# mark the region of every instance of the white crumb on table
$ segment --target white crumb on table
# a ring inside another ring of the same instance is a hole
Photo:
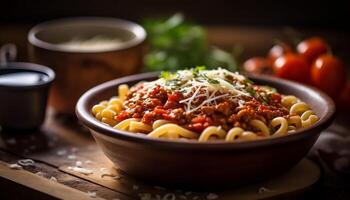
[[[67,150],[66,149],[62,149],[60,150],[59,150],[56,152],[58,156],[62,156],[66,154],[67,154]]]
[[[45,176],[45,173],[39,171],[39,172],[34,173],[39,176],[43,176],[41,177]]]
[[[86,164],[91,164],[93,162],[91,160],[87,160],[83,162]]]
[[[265,187],[261,187],[258,189],[258,193],[260,194],[272,192],[274,191]]]
[[[133,190],[138,190],[139,188],[139,186],[137,185],[133,185]]]
[[[93,174],[93,171],[92,170],[80,167],[73,167],[69,166],[68,169],[82,174],[87,175]]]
[[[56,177],[52,176],[50,178],[51,181],[57,182],[58,181]]]
[[[82,167],[82,162],[80,161],[76,161],[75,166],[78,167]]]
[[[79,150],[77,147],[72,147],[71,150],[71,152],[75,153],[76,152]]]
[[[14,145],[18,142],[13,138],[9,138],[11,139],[7,139],[6,142],[6,143],[12,145]]]
[[[95,193],[97,192],[91,191],[87,191],[87,193],[90,197],[95,198],[97,194]]]
[[[33,160],[29,159],[20,159],[22,160],[18,160],[17,163],[22,166],[35,166],[35,162]]]
[[[176,200],[176,195],[172,193],[168,193],[164,195],[162,199],[165,200]]]
[[[187,191],[186,193],[185,191],[185,195],[189,196],[190,195],[193,193],[191,191]]]
[[[70,155],[68,155],[67,158],[71,160],[73,160],[77,158],[76,155],[72,154]]]
[[[218,198],[219,196],[217,194],[213,193],[209,193],[206,197],[208,200],[213,200]]]
[[[166,188],[159,186],[154,186],[155,189],[162,190],[166,190]]]
[[[9,166],[8,164],[9,168],[17,170],[22,169],[24,168],[16,163],[13,164],[9,164]]]

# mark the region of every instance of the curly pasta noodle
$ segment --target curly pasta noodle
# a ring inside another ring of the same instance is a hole
[[[250,123],[252,126],[259,130],[260,130],[264,137],[265,136],[270,136],[270,132],[266,124],[260,120],[254,120],[256,119],[252,120],[251,119]]]
[[[211,140],[223,140],[228,142],[242,140],[255,140],[261,138],[282,136],[294,132],[299,129],[304,127],[308,127],[314,124],[318,121],[317,115],[311,110],[309,105],[304,102],[300,101],[297,97],[290,95],[282,97],[281,102],[283,106],[289,109],[289,115],[285,117],[277,117],[266,123],[264,121],[257,119],[252,119],[249,121],[249,125],[259,132],[247,131],[240,127],[233,127],[227,132],[219,126],[210,126],[206,128],[199,134],[167,120],[161,119],[154,121],[151,125],[141,122],[141,119],[135,118],[131,118],[120,121],[116,119],[117,114],[123,110],[123,103],[129,91],[129,87],[126,85],[120,85],[118,88],[119,97],[113,97],[108,101],[103,101],[92,107],[91,111],[96,119],[116,129],[128,131],[136,133],[142,133],[147,134],[147,137],[155,138],[178,139],[192,139],[204,142]]]
[[[303,127],[303,128],[308,127],[314,124],[318,121],[318,117],[315,114],[311,109],[309,105],[304,102],[299,101],[296,97],[292,96],[287,96],[282,98],[282,104],[286,106],[287,105],[291,106],[290,107],[290,116],[288,120],[289,125],[293,126],[296,128],[293,130]]]
[[[279,127],[273,134],[273,136],[281,136],[286,134],[288,130],[288,123],[286,119],[282,117],[276,117],[278,118],[274,118],[271,122],[271,126],[274,127],[280,126]]]
[[[198,137],[197,134],[182,127],[178,125],[174,124],[165,124],[157,128],[148,134],[147,136],[150,137],[158,138],[162,136],[170,133],[171,134],[175,134],[180,137],[180,136],[186,138],[191,139],[195,139]]]
[[[222,129],[220,128],[222,127],[209,126],[211,127],[208,127],[201,133],[199,138],[198,140],[202,142],[204,141],[208,141],[210,138],[211,137],[216,137],[222,139],[224,139],[226,135],[226,132]]]
[[[241,128],[239,127],[235,127],[231,129],[230,129],[227,134],[225,138],[226,141],[243,140],[253,140],[258,138],[257,134],[254,133],[250,131],[245,131]]]

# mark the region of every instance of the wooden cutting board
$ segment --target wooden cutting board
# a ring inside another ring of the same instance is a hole
[[[210,191],[196,191],[184,190],[181,188],[167,188],[161,185],[154,185],[141,181],[129,176],[122,172],[108,160],[95,143],[89,133],[84,128],[69,120],[65,121],[56,117],[50,111],[48,119],[40,131],[35,133],[28,132],[27,134],[15,135],[8,133],[1,133],[0,148],[0,176],[3,178],[56,198],[73,199],[87,199],[92,197],[96,198],[113,199],[165,199],[169,200],[176,199],[192,200],[207,199],[252,199],[283,198],[301,194],[316,183],[320,177],[320,168],[310,160],[304,159],[296,166],[284,174],[279,176],[262,182],[249,185],[222,190],[218,189],[214,189]],[[27,166],[20,170],[9,169],[8,164],[15,163],[22,158],[29,158],[35,161],[34,166]],[[6,187],[6,183],[0,180],[0,188],[4,184]],[[56,182],[49,180],[52,176],[58,181]],[[85,173],[75,167],[77,166],[84,169]]]

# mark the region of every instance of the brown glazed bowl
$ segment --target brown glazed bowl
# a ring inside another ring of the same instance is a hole
[[[74,114],[74,110],[76,103],[79,98],[85,91],[94,86],[115,78],[137,73],[140,71],[142,64],[142,48],[146,35],[145,30],[139,25],[129,21],[111,18],[87,17],[78,17],[51,21],[40,24],[32,28],[28,34],[29,47],[28,48],[30,61],[36,63],[52,67],[56,74],[56,79],[52,89],[49,103],[60,113]],[[78,39],[84,40],[102,36],[102,37],[117,38],[121,41],[114,46],[96,49],[77,48],[73,49],[61,44],[67,42]]]
[[[107,82],[91,89],[84,94],[79,100],[76,107],[76,114],[83,124],[89,128],[97,143],[109,159],[119,168],[128,174],[149,181],[186,187],[208,187],[237,185],[254,182],[286,172],[303,158],[314,144],[322,130],[326,129],[331,123],[334,117],[335,109],[333,101],[321,91],[290,81],[264,76],[249,76],[256,83],[274,87],[283,94],[293,94],[310,105],[320,119],[316,124],[310,127],[296,131],[296,133],[285,136],[260,140],[235,142],[230,143],[217,141],[213,142],[200,143],[195,141],[186,141],[149,138],[141,135],[114,129],[96,120],[90,111],[93,105],[114,95],[119,84],[127,84],[131,85],[144,80],[153,80],[157,77],[157,73],[146,73],[122,78]]]

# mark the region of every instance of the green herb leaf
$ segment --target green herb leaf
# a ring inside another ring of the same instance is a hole
[[[209,77],[205,74],[204,75],[203,73],[199,75],[206,80],[207,81],[209,82],[207,83],[215,84],[219,84],[220,82],[219,81]]]
[[[272,92],[276,93],[277,91],[277,89],[270,86],[266,86],[268,85],[264,86],[263,87]]]
[[[246,83],[253,84],[255,83],[251,80],[247,78],[243,81]]]
[[[256,95],[256,91],[251,87],[247,87],[246,90],[250,95],[254,97]]]
[[[166,80],[170,79],[171,75],[172,74],[168,71],[162,71],[160,75],[160,78],[166,79]]]
[[[204,66],[198,66],[195,68],[189,69],[191,70],[194,77],[198,77],[199,76],[199,72],[204,70],[207,68]]]
[[[200,66],[196,66],[196,68],[194,70],[198,72],[205,70],[206,70],[206,66],[202,66],[204,65]]]
[[[212,84],[219,84],[220,82],[218,80],[212,79],[208,79],[208,82]]]
[[[219,66],[226,67],[232,71],[236,70],[237,63],[233,57],[232,54],[217,48],[211,48],[207,43],[207,33],[203,27],[185,20],[184,16],[180,14],[176,14],[167,19],[161,18],[144,20],[143,25],[146,30],[148,37],[149,50],[144,58],[144,64],[147,71],[157,71],[168,70],[173,71],[199,65],[205,65],[209,68],[215,68]]]
[[[267,100],[265,99],[263,99],[262,104],[264,105],[268,105],[269,104]]]

